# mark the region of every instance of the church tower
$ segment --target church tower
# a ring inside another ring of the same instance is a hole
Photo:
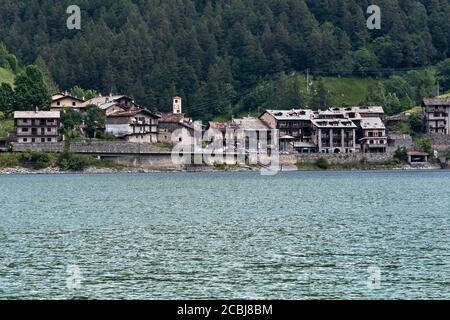
[[[182,112],[182,98],[177,96],[173,98],[173,114],[181,114]]]

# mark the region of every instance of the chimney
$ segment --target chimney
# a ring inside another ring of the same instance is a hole
[[[182,98],[177,96],[173,98],[173,114],[181,114],[182,112]]]

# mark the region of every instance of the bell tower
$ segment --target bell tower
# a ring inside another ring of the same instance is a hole
[[[182,112],[182,98],[177,96],[173,98],[173,114],[181,114]]]

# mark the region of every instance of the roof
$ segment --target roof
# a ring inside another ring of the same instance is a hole
[[[105,110],[113,106],[119,105],[118,104],[118,103],[114,101],[110,102],[109,102],[101,104],[98,106],[100,109]]]
[[[261,120],[257,118],[251,117],[245,117],[241,119],[233,119],[232,122],[240,128],[238,129],[247,130],[256,130],[254,131],[261,130],[269,130],[270,128]]]
[[[15,111],[14,114],[14,119],[26,119],[24,118],[31,119],[41,119],[56,118],[60,118],[60,111]]]
[[[97,105],[99,106],[107,103],[111,103],[120,99],[125,98],[131,100],[132,100],[132,98],[125,95],[117,95],[113,96],[101,96],[95,97],[91,99],[84,102],[84,105],[88,105],[92,104]]]
[[[385,112],[383,107],[381,106],[355,106],[351,107],[343,108],[341,109],[346,112],[367,113],[371,113],[384,114]]]
[[[428,156],[429,154],[424,152],[414,151],[410,151],[406,153],[410,156]]]
[[[185,114],[178,114],[169,113],[165,114],[161,114],[160,122],[176,123],[181,122],[186,118]]]
[[[385,126],[382,120],[378,117],[373,117],[375,118],[365,118],[361,119],[361,125],[362,129],[385,129]]]
[[[309,120],[311,119],[313,115],[313,111],[308,109],[294,109],[290,110],[268,110],[264,111],[272,115],[275,119],[280,120]]]
[[[230,122],[222,122],[210,121],[209,124],[210,128],[213,129],[221,130],[232,129],[236,129],[239,127],[235,124]]]
[[[69,99],[76,100],[81,102],[85,102],[85,100],[81,99],[68,95],[64,95],[64,96],[58,98],[52,99],[52,102],[55,102],[60,100]]]
[[[151,112],[144,109],[139,109],[141,110],[122,111],[115,112],[107,116],[108,117],[132,117],[137,115],[141,113],[144,113],[152,117],[158,118],[161,116],[157,115],[156,115]]]
[[[347,119],[313,119],[312,122],[316,127],[321,128],[357,128],[357,127],[351,120]]]
[[[423,99],[423,104],[426,106],[436,106],[443,105],[450,106],[450,98],[432,98],[428,99]]]

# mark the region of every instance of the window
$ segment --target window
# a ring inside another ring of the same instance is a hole
[[[72,106],[76,106],[76,102],[72,102]]]
[[[47,132],[51,132],[51,128],[47,128]]]
[[[32,138],[31,141],[33,144],[35,142],[35,138]]]
[[[52,139],[51,138],[47,138],[47,142],[52,142]]]
[[[59,105],[61,104],[59,100],[57,103],[57,106],[61,106]]]
[[[41,141],[42,143],[45,142],[45,138],[41,138]]]
[[[22,128],[22,132],[29,132],[29,128]]]
[[[23,142],[27,142],[29,140],[27,138],[23,138]]]

